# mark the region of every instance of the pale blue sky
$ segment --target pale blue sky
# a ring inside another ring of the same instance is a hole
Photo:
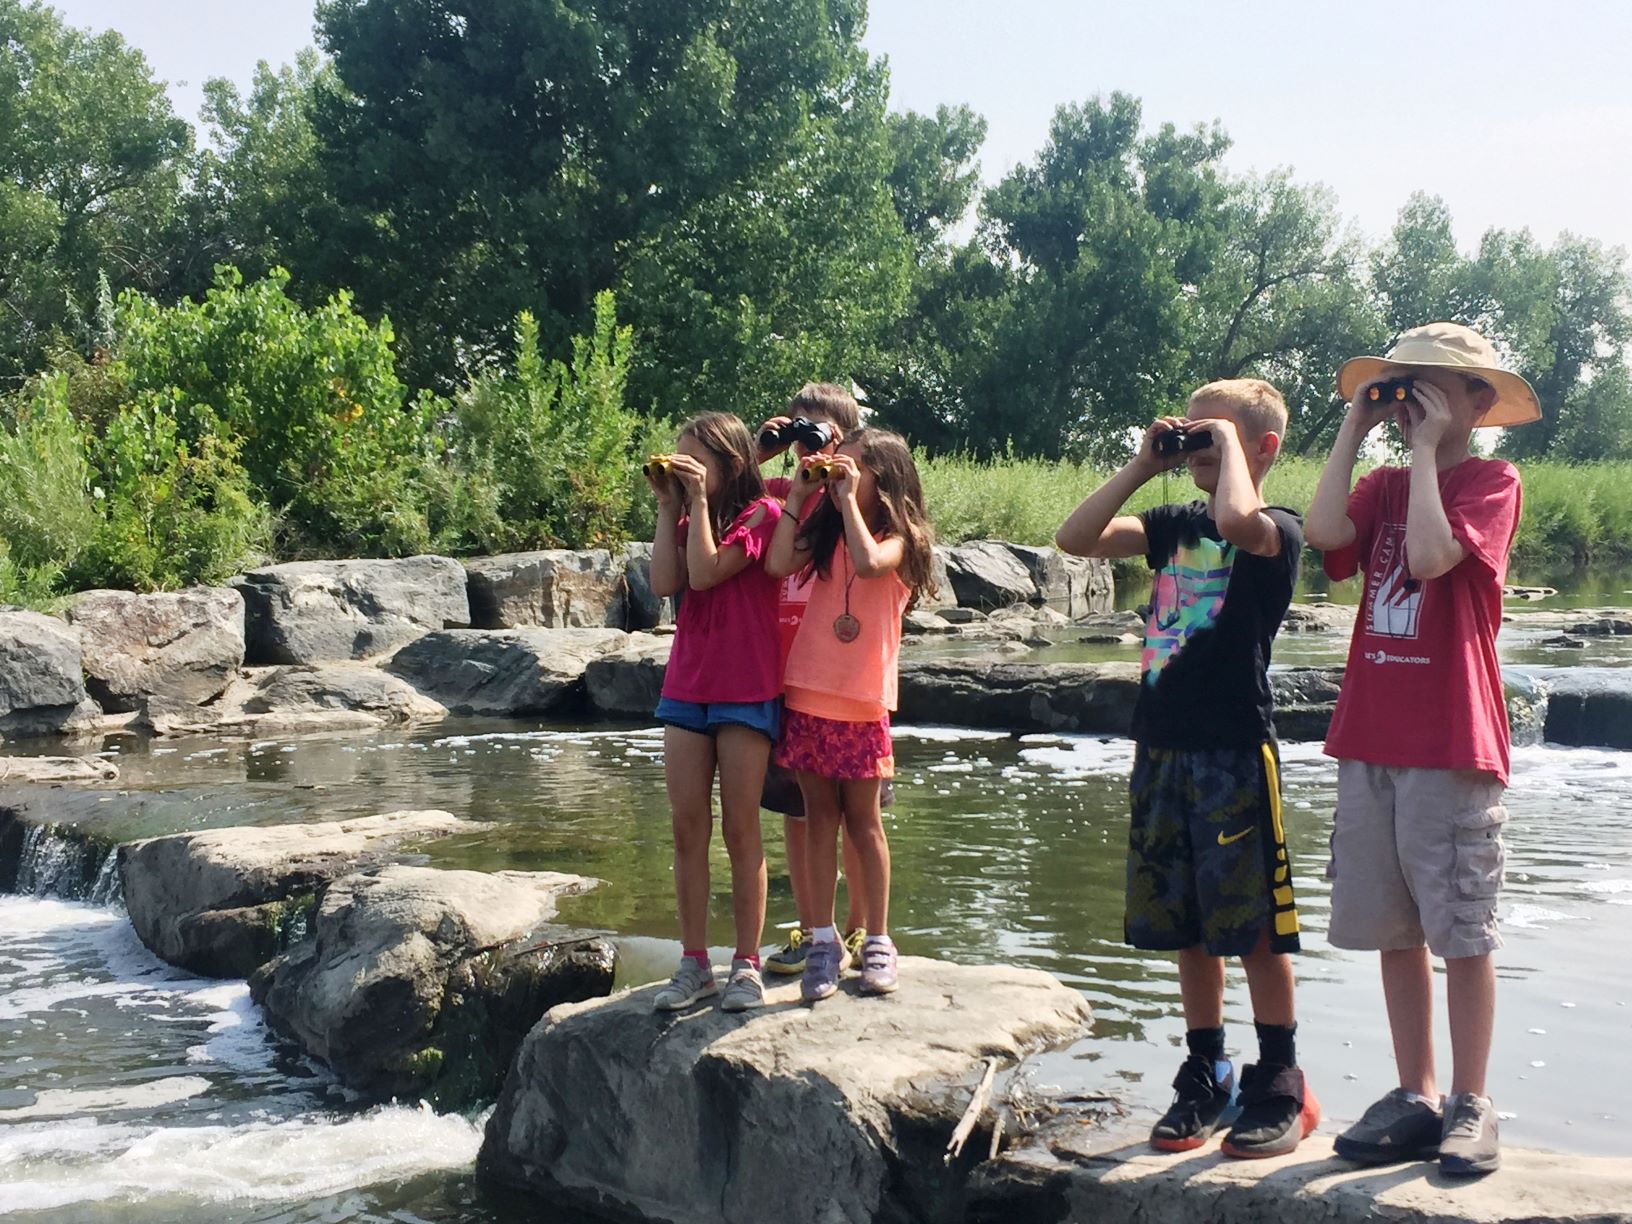
[[[1528,226],[1546,240],[1565,229],[1631,248],[1632,102],[1627,62],[1632,53],[1632,5],[1619,0],[1495,0],[1456,4],[1376,0],[1361,5],[1285,0],[1086,2],[1051,0],[873,0],[867,45],[890,59],[894,107],[930,110],[939,102],[968,102],[990,122],[982,169],[990,180],[1037,150],[1055,105],[1119,88],[1143,99],[1147,123],[1221,120],[1236,142],[1230,161],[1241,170],[1292,166],[1301,179],[1322,181],[1335,190],[1344,212],[1372,236],[1382,233],[1413,189],[1444,196],[1469,246],[1488,225]],[[311,0],[54,0],[74,24],[117,28],[146,53],[187,118],[196,120],[201,82],[214,74],[247,82],[258,58],[282,63],[311,41]]]

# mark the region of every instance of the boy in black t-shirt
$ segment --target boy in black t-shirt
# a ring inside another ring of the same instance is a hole
[[[1136,750],[1132,781],[1125,938],[1140,949],[1177,952],[1189,1053],[1175,1081],[1175,1101],[1151,1132],[1154,1147],[1175,1152],[1201,1147],[1221,1124],[1236,1092],[1233,1068],[1223,1053],[1224,957],[1239,956],[1246,970],[1260,1045],[1259,1061],[1242,1069],[1238,1115],[1222,1143],[1226,1155],[1261,1158],[1291,1152],[1319,1121],[1319,1108],[1296,1063],[1293,976],[1288,954],[1299,949],[1299,930],[1285,842],[1268,676],[1271,645],[1293,594],[1302,546],[1301,521],[1294,512],[1265,504],[1260,491],[1286,428],[1287,412],[1279,392],[1258,379],[1208,383],[1191,395],[1187,419],[1163,418],[1149,426],[1134,457],[1077,508],[1056,535],[1064,552],[1110,558],[1144,555],[1155,574],[1145,630],[1141,687],[1132,722]],[[1118,515],[1125,502],[1152,477],[1183,464],[1208,500],[1161,506],[1137,516]]]

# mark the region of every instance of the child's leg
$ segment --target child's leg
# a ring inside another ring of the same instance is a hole
[[[1223,1024],[1223,1000],[1225,981],[1225,966],[1222,958],[1209,955],[1200,944],[1181,950],[1178,954],[1178,973],[1182,1005],[1187,1031],[1220,1029]]]
[[[1446,959],[1447,998],[1453,1057],[1452,1092],[1486,1096],[1486,1076],[1493,1034],[1496,983],[1493,960],[1489,954]]]
[[[861,919],[855,925],[864,927],[870,936],[887,934],[891,866],[888,846],[881,818],[879,778],[843,780],[840,785],[845,841],[855,854],[857,875],[849,879],[852,915]],[[860,893],[860,914],[856,915],[855,897]]]
[[[675,850],[674,871],[683,949],[697,951],[707,948],[707,925],[710,885],[708,853],[712,827],[711,799],[716,761],[714,739],[708,735],[685,730],[672,724],[665,727],[665,780],[671,808]]]
[[[1255,1021],[1261,1025],[1289,1027],[1295,1023],[1294,976],[1290,956],[1272,950],[1268,928],[1261,932],[1253,951],[1241,959],[1248,983]]]
[[[759,804],[772,742],[750,727],[731,724],[720,727],[715,740],[719,766],[722,830],[731,863],[733,908],[736,940],[736,958],[758,957],[765,916],[767,881],[759,819]]]
[[[790,884],[793,894],[797,918],[801,928],[808,931],[816,926],[815,915],[809,901],[807,819],[784,816],[784,845]]]
[[[814,929],[834,926],[838,862],[837,839],[841,818],[838,795],[832,779],[801,771],[798,776],[806,812],[806,880],[808,904]]]
[[[1437,1099],[1433,1043],[1432,1012],[1433,982],[1428,948],[1421,947],[1381,952],[1382,981],[1401,1088],[1432,1100]]]
[[[846,833],[841,833],[840,839],[844,877],[846,881],[847,907],[846,932],[862,928],[867,929],[860,883],[863,869],[852,838]]]

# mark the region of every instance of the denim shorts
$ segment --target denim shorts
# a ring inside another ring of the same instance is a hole
[[[714,735],[724,725],[741,725],[760,733],[774,743],[779,735],[782,703],[781,698],[745,703],[696,703],[663,697],[656,708],[655,716],[659,722],[699,734]]]

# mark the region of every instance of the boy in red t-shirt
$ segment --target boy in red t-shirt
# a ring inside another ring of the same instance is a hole
[[[1378,951],[1400,1083],[1335,1142],[1338,1155],[1365,1164],[1438,1157],[1443,1173],[1486,1174],[1500,1165],[1496,1114],[1485,1088],[1494,1013],[1497,897],[1504,871],[1502,798],[1509,772],[1509,730],[1495,645],[1509,550],[1521,510],[1520,479],[1512,464],[1471,454],[1472,429],[1523,424],[1541,415],[1535,393],[1522,378],[1499,367],[1493,345],[1465,326],[1436,322],[1404,333],[1386,358],[1356,357],[1338,371],[1339,391],[1351,401],[1306,518],[1306,541],[1325,552],[1324,569],[1333,580],[1363,574],[1363,593],[1326,752],[1340,761],[1330,872],[1333,888],[1329,938],[1333,946]],[[1431,953],[1445,960],[1453,1061],[1451,1093],[1441,1102],[1434,1077]],[[1408,467],[1382,466],[1350,488],[1354,466],[1369,431],[1393,417],[1411,457]]]

